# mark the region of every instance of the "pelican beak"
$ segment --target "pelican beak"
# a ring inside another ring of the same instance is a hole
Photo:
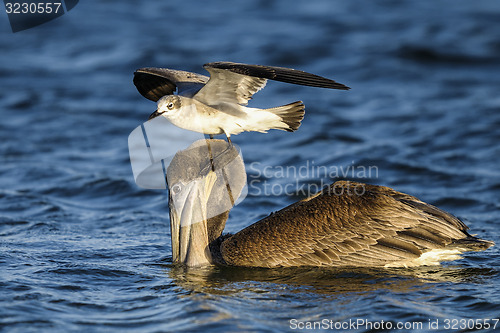
[[[217,178],[215,172],[210,172],[202,178],[198,178],[183,186],[180,190],[173,193],[172,189],[175,185],[170,188],[169,195],[169,205],[171,229],[172,250],[174,263],[183,263],[189,266],[197,266],[210,265],[212,261],[209,249],[208,242],[207,219],[208,221],[207,211],[208,199]]]
[[[157,110],[151,114],[148,119],[149,120],[150,120],[157,117],[158,116],[159,116],[163,113],[161,112],[160,112]]]

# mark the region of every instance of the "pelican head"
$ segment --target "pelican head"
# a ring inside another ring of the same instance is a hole
[[[213,260],[209,245],[218,238],[222,233],[230,210],[241,193],[246,182],[246,176],[243,161],[236,147],[222,140],[199,140],[186,149],[177,153],[174,157],[167,170],[167,179],[169,190],[169,205],[173,262],[184,264],[188,266],[200,266],[212,264]]]

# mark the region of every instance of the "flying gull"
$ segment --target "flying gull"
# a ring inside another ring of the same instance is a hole
[[[304,116],[304,105],[302,101],[298,101],[285,105],[266,109],[252,108],[246,106],[253,95],[264,87],[268,79],[299,85],[324,88],[346,90],[350,88],[336,81],[302,71],[288,68],[257,65],[252,65],[229,62],[215,62],[205,64],[204,68],[210,73],[210,78],[200,74],[185,71],[162,68],[140,68],[134,74],[134,83],[141,95],[157,103],[157,110],[151,114],[149,120],[161,115],[178,127],[212,136],[224,133],[230,142],[230,136],[246,131],[265,132],[270,129],[278,129],[292,132],[298,129]]]

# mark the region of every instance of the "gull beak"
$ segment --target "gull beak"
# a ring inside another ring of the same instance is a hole
[[[150,120],[156,117],[161,115],[162,113],[157,110],[151,114],[148,119],[149,120]]]
[[[212,260],[208,244],[207,218],[207,211],[208,199],[217,178],[215,172],[211,172],[204,177],[196,179],[185,185],[180,192],[173,194],[171,190],[169,192],[169,205],[173,262],[186,264],[188,266],[197,266],[210,265]]]

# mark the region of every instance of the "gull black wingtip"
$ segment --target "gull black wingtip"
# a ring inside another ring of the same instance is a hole
[[[188,90],[199,89],[206,84],[209,79],[208,77],[200,74],[166,68],[148,67],[140,68],[135,71],[133,80],[134,84],[141,95],[150,100],[157,102],[162,97],[166,95],[171,95],[177,92],[181,92],[187,89]]]
[[[257,65],[253,65],[240,63],[219,61],[220,62],[215,62],[207,63],[202,66],[206,69],[213,68],[227,70],[235,73],[277,81],[293,84],[315,87],[342,90],[349,90],[350,87],[327,78],[299,70],[284,67]]]
[[[175,84],[169,79],[165,73],[164,69],[160,68],[145,67],[137,69],[134,73],[133,82],[140,94],[144,97],[152,101],[157,102],[162,96],[167,95],[173,94],[177,88]]]

